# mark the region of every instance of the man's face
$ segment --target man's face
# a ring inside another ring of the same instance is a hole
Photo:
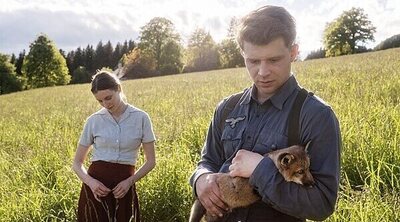
[[[265,45],[257,45],[244,41],[242,54],[244,58],[246,67],[250,76],[252,79],[257,89],[257,99],[264,101],[270,98],[288,79],[290,75],[291,63],[296,58],[298,50],[298,46],[294,45],[289,49],[282,38],[278,38]]]

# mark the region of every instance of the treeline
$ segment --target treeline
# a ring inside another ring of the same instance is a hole
[[[30,44],[28,54],[24,51],[17,56],[13,54],[9,56],[0,53],[0,94],[41,87],[69,84],[84,83],[90,82],[92,76],[97,70],[107,69],[117,74],[120,78],[131,79],[209,70],[244,66],[244,62],[241,56],[240,51],[235,39],[236,18],[232,18],[228,29],[226,38],[219,43],[215,42],[209,32],[201,28],[195,29],[189,37],[187,45],[182,45],[183,41],[170,20],[160,17],[155,17],[140,29],[138,41],[128,40],[123,43],[117,43],[114,47],[110,41],[104,43],[100,41],[96,46],[90,45],[67,52],[57,48],[54,42],[44,34],[40,34],[34,42]]]

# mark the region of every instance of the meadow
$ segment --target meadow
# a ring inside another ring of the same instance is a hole
[[[346,221],[355,222],[378,221],[383,222],[400,221],[400,116],[400,48],[384,51],[301,62],[296,62],[293,66],[293,70],[302,86],[310,90],[330,104],[338,116],[342,133],[342,147],[340,195],[336,212],[325,221]],[[81,182],[71,169],[72,160],[85,119],[101,107],[91,94],[89,84],[82,84],[31,90],[0,96],[0,221],[74,221]],[[143,221],[187,221],[193,198],[188,180],[199,159],[206,132],[216,106],[220,100],[232,93],[240,91],[251,84],[245,68],[239,68],[135,80],[123,81],[124,90],[129,102],[149,113],[151,117],[156,135],[157,166],[148,176],[139,181],[138,188]]]

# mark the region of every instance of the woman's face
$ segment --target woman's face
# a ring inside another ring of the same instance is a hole
[[[112,113],[113,113],[113,111],[117,110],[122,100],[121,99],[120,92],[118,91],[107,89],[105,90],[100,90],[96,93],[93,94],[96,99],[100,104],[102,106]]]

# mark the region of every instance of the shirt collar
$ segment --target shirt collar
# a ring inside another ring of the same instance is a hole
[[[283,105],[291,94],[292,94],[295,89],[299,87],[298,83],[296,79],[293,74],[289,77],[289,78],[277,91],[273,96],[269,99],[274,106],[280,110],[282,109]],[[253,84],[245,93],[244,98],[241,104],[248,104],[252,100],[256,101],[256,95],[257,89],[255,85]]]
[[[126,109],[124,113],[129,113],[134,112],[138,110],[137,108],[129,104],[128,103],[127,111]],[[105,115],[111,115],[106,108],[102,107],[98,112],[98,114]]]
[[[270,98],[273,105],[280,110],[282,110],[283,105],[296,88],[300,87],[299,86],[297,81],[294,76],[295,75],[291,75],[289,78],[280,89],[279,88],[276,94],[275,94]]]
[[[242,98],[243,98],[241,102],[240,101],[240,105],[247,104],[249,104],[252,98],[252,92],[254,87],[255,89],[254,84],[253,86],[249,88],[244,91],[244,94]]]
[[[119,121],[118,121],[120,125],[130,114],[131,113],[138,111],[139,110],[135,107],[129,104],[126,110],[121,115],[121,117]],[[103,107],[103,108],[98,111],[97,113],[101,115],[105,115],[106,117],[107,118],[115,122],[114,118],[112,117],[111,113],[107,112],[109,111]]]

